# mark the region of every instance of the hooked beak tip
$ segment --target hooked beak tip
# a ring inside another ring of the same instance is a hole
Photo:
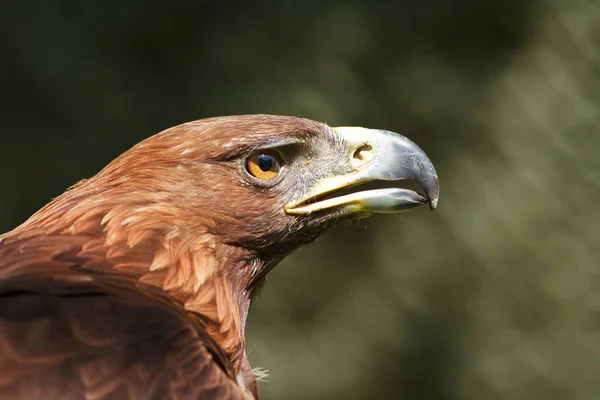
[[[435,199],[431,199],[430,202],[430,206],[431,210],[435,210],[437,208],[438,202],[438,198],[436,197]]]

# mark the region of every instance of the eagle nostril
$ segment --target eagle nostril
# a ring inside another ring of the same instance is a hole
[[[366,143],[357,148],[354,152],[352,158],[352,165],[354,169],[358,168],[372,160],[374,153],[373,147],[370,144]]]

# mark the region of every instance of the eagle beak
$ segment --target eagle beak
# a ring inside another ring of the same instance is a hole
[[[438,177],[432,163],[422,149],[406,137],[392,132],[355,127],[340,127],[332,129],[348,147],[347,170],[351,171],[341,175],[327,177],[319,180],[304,198],[296,200],[286,205],[285,210],[288,214],[306,214],[335,207],[344,206],[347,212],[394,213],[404,211],[429,203],[432,210],[437,207],[439,190]],[[334,197],[329,196],[345,188],[372,181],[398,181],[400,180],[412,180],[417,182],[424,191],[425,196],[411,190],[399,188],[388,188],[360,191]]]

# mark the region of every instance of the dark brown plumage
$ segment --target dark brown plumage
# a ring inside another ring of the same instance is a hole
[[[413,176],[378,176],[362,157],[387,152],[364,140],[365,153],[353,144],[355,136],[346,136],[325,125],[299,118],[258,115],[206,119],[171,128],[134,146],[93,177],[75,185],[14,230],[0,236],[0,399],[241,399],[258,398],[257,384],[245,354],[244,328],[250,303],[268,271],[295,248],[310,242],[329,227],[342,220],[367,216],[382,209],[395,211],[424,203],[425,199],[416,193],[394,189],[393,196],[387,192],[331,205],[322,196],[334,191],[327,182],[368,169],[372,179],[415,179],[421,183],[433,207],[437,201],[437,176],[425,154],[416,156],[420,166],[401,166]],[[271,180],[257,178],[248,172],[248,156],[272,152],[281,156],[282,167]],[[371,178],[355,179],[338,185],[349,186]],[[413,151],[412,142],[400,144]]]

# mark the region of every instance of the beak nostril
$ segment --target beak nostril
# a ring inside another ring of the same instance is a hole
[[[353,167],[357,168],[369,162],[373,157],[373,147],[369,144],[363,144],[355,150],[353,154],[352,161]]]

